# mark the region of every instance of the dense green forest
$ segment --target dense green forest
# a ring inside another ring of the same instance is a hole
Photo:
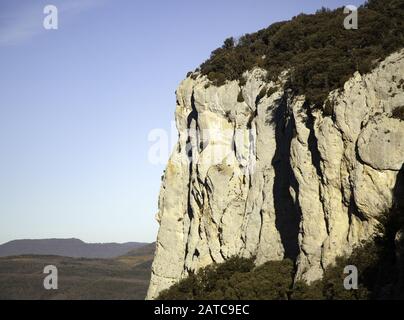
[[[206,299],[257,300],[265,299],[270,300],[299,300],[316,299],[337,300],[388,299],[404,299],[404,237],[395,238],[399,231],[404,232],[404,166],[398,176],[394,192],[396,200],[392,209],[380,218],[380,230],[375,238],[357,247],[349,257],[339,257],[335,264],[326,268],[323,279],[314,282],[309,285],[301,281],[294,281],[295,271],[295,263],[288,259],[281,261],[270,261],[258,267],[254,266],[254,259],[247,259],[234,257],[222,264],[214,264],[202,269],[195,274],[191,273],[188,277],[161,293],[158,299],[165,300],[202,300]],[[342,282],[348,274],[344,274],[344,267],[352,264],[358,268],[358,290],[346,290]]]
[[[222,47],[213,51],[210,58],[201,65],[198,71],[207,76],[214,84],[219,86],[224,84],[226,80],[239,80],[243,84],[242,73],[257,66],[267,70],[269,79],[276,79],[283,70],[290,70],[290,79],[287,86],[298,94],[305,94],[310,103],[316,105],[322,105],[328,93],[332,90],[339,88],[357,71],[363,74],[368,72],[389,54],[403,47],[404,39],[404,0],[370,0],[359,8],[358,13],[359,29],[345,30],[343,23],[346,16],[341,8],[332,11],[324,8],[312,15],[301,14],[288,21],[275,23],[267,28],[251,34],[247,34],[236,40],[232,38],[226,39]]]

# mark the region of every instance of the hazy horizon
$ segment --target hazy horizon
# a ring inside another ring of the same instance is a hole
[[[7,242],[0,242],[0,246],[6,244],[10,242],[17,241],[28,241],[47,240],[79,240],[87,244],[116,244],[135,243],[150,244],[155,242],[156,241],[150,242],[145,242],[133,240],[132,241],[116,242],[90,242],[84,241],[81,239],[73,237],[74,238],[21,238],[5,241]]]
[[[278,21],[287,20],[300,13],[313,13],[323,6],[331,8],[363,4],[358,0],[343,1],[339,0],[305,2],[296,0],[278,1],[259,0],[252,2],[226,0],[219,2],[211,0],[198,3],[183,0],[137,2],[126,0],[115,2],[108,0],[33,1],[26,3],[8,0],[0,2],[0,49],[2,53],[0,83],[2,90],[0,100],[0,244],[19,239],[63,239],[76,238],[88,243],[155,242],[158,225],[155,220],[160,184],[164,166],[151,164],[148,160],[148,133],[157,127],[169,131],[174,117],[176,88],[187,72],[195,69],[228,37],[254,32]],[[59,30],[46,30],[42,27],[44,6],[51,3],[59,9]]]

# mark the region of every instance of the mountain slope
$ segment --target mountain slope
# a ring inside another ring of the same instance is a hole
[[[131,250],[138,248],[146,244],[143,243],[131,242],[119,244],[120,243],[86,243],[78,239],[42,239],[40,240],[16,240],[0,245],[0,257],[8,256],[29,255],[55,255],[69,257],[103,258],[110,258],[119,256],[124,254]]]
[[[142,246],[135,249],[131,250],[124,255],[124,256],[128,257],[132,256],[135,257],[142,256],[146,256],[153,255],[155,251],[155,248],[156,244],[154,241],[154,243],[142,245]]]
[[[72,300],[95,299],[144,300],[151,275],[151,265],[154,253],[154,246],[148,245],[131,250],[130,255],[125,255],[110,259],[93,259],[35,255],[4,257],[0,257],[0,300],[6,300],[21,299],[25,300],[52,299]],[[59,279],[58,290],[45,290],[43,286],[44,277],[43,270],[46,265],[53,265],[57,267]]]

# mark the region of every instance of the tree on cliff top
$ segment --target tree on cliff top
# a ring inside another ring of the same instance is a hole
[[[206,75],[214,84],[219,86],[224,84],[226,80],[234,80],[241,79],[244,72],[255,67],[262,67],[268,71],[268,76],[272,79],[276,79],[281,72],[287,69],[292,72],[288,86],[298,94],[305,94],[311,104],[322,105],[328,93],[332,90],[339,88],[356,72],[367,73],[380,61],[393,52],[403,47],[404,39],[404,2],[400,0],[371,0],[359,8],[358,12],[359,20],[359,30],[346,30],[342,24],[346,16],[341,8],[332,11],[324,8],[313,15],[301,14],[289,21],[276,23],[255,33],[243,35],[236,45],[233,38],[227,39],[222,47],[213,51],[210,58],[201,65],[200,69],[202,74]]]

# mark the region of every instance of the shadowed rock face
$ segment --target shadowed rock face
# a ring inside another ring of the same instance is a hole
[[[395,295],[400,299],[404,298],[403,294],[404,290],[404,227],[403,229],[404,221],[404,215],[403,217],[404,209],[404,165],[403,165],[397,177],[396,184],[394,190],[394,209],[393,213],[398,214],[398,224],[399,230],[396,231],[394,240],[395,248],[397,271],[397,278],[395,286]]]
[[[298,246],[298,238],[300,218],[301,213],[291,194],[290,190],[298,191],[298,185],[293,172],[290,161],[290,152],[291,142],[293,138],[293,133],[295,129],[295,125],[293,117],[288,116],[288,107],[287,100],[285,99],[274,112],[275,139],[276,141],[275,153],[272,164],[274,172],[273,185],[273,195],[275,215],[275,224],[280,236],[284,250],[284,257],[296,260],[299,251]]]
[[[378,218],[392,206],[394,189],[399,171],[403,165],[404,121],[390,117],[394,109],[404,105],[404,94],[398,83],[404,75],[404,50],[390,56],[368,75],[355,74],[344,86],[343,90],[330,92],[328,99],[332,107],[332,116],[325,116],[321,110],[315,110],[308,105],[304,96],[297,96],[283,88],[288,76],[286,72],[275,82],[266,82],[266,72],[260,69],[251,70],[245,74],[246,83],[242,85],[237,81],[231,81],[220,87],[211,86],[205,76],[189,77],[182,82],[177,91],[176,121],[179,132],[179,140],[167,166],[160,193],[158,219],[160,227],[148,296],[151,299],[189,273],[214,262],[221,262],[235,255],[247,257],[254,256],[257,264],[288,257],[295,260],[297,269],[296,278],[310,282],[321,278],[325,267],[334,262],[337,256],[348,254],[363,240],[371,238],[375,232]]]

